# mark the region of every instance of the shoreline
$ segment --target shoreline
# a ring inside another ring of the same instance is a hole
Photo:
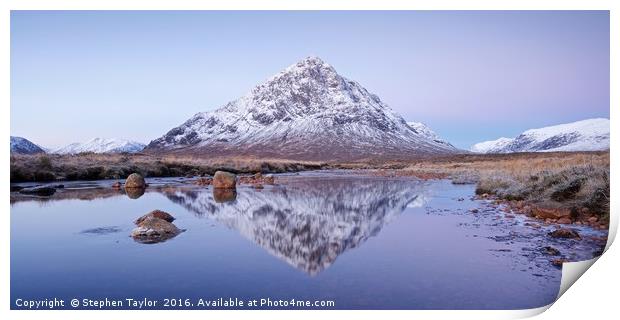
[[[148,154],[96,154],[11,156],[11,183],[56,184],[71,181],[121,180],[135,171],[148,178],[181,177],[210,177],[217,169],[249,177],[257,173],[265,174],[296,173],[308,171],[341,170],[354,174],[362,172],[370,175],[400,177],[413,177],[424,180],[433,179],[449,179],[455,184],[476,184],[476,195],[506,204],[516,213],[538,218],[548,223],[557,222],[564,225],[581,224],[603,229],[609,229],[609,151],[597,152],[529,153],[483,155],[479,154],[444,155],[403,160],[373,160],[345,163],[316,162],[280,159],[230,158],[215,158],[205,159],[192,156],[156,156]],[[55,179],[36,179],[42,177]]]
[[[474,194],[470,196],[474,200],[488,201],[489,205],[504,213],[507,219],[520,215],[536,220],[540,225],[554,225],[558,227],[583,226],[588,226],[598,230],[609,230],[609,221],[590,215],[577,216],[570,220],[554,217],[553,214],[566,213],[563,209],[549,209],[534,202],[525,200],[510,200],[504,199],[494,194]],[[60,190],[64,193],[77,191],[86,194],[77,198],[94,199],[97,194],[107,190],[108,196],[116,195],[122,192],[122,188],[115,187],[114,183],[119,183],[121,179],[107,179],[103,180],[66,181],[64,185],[57,182],[11,182],[11,202],[16,202],[30,200],[52,200],[53,196],[43,196],[23,194],[18,193],[21,188],[42,187],[51,187]],[[336,169],[338,174],[360,176],[408,179],[431,180],[446,180],[456,185],[461,184],[475,184],[473,183],[462,183],[447,174],[402,174],[397,170],[392,170],[388,174],[386,170],[378,169]],[[207,188],[211,184],[204,181],[210,177],[193,176],[189,177],[179,177],[149,177],[149,187],[145,190],[150,191],[171,187]],[[286,173],[275,175],[275,181],[265,183],[264,178],[256,178],[257,174],[239,174],[238,179],[238,185],[244,187],[262,189],[264,184],[269,185],[287,185],[277,181],[313,177],[305,175],[300,176],[298,172],[290,174]],[[322,173],[330,173],[329,169],[313,170]],[[471,214],[477,214],[478,210],[470,210]],[[565,215],[570,216],[570,211]],[[269,177],[269,174],[262,177]]]

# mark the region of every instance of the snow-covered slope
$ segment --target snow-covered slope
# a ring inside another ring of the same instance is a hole
[[[454,147],[427,138],[412,129],[401,116],[394,112],[375,95],[370,93],[360,85],[339,75],[333,67],[316,57],[309,57],[291,66],[253,89],[246,95],[214,111],[198,113],[184,123],[149,144],[147,150],[156,151],[197,152],[212,155],[248,155],[280,157],[292,159],[314,159],[319,160],[409,156],[415,154],[444,153],[457,152]]]
[[[489,153],[496,153],[552,151],[591,151],[606,150],[610,148],[610,119],[600,118],[595,119],[590,119],[564,124],[535,129],[528,130],[513,139],[503,138],[493,141],[489,141],[476,144],[470,150],[474,152]]]
[[[453,147],[449,142],[443,139],[425,124],[421,122],[407,122],[407,124],[423,137],[438,143],[443,144],[447,146]]]
[[[45,150],[39,146],[24,138],[15,136],[10,136],[10,152],[18,154],[28,154],[45,153]]]
[[[511,138],[502,137],[496,140],[482,142],[475,144],[471,147],[470,151],[477,153],[498,153],[506,147],[506,145],[510,144],[515,139]]]
[[[84,152],[103,153],[125,153],[123,152],[132,153],[142,151],[146,145],[138,142],[121,139],[115,139],[95,138],[85,143],[73,143],[59,149],[53,151],[53,153],[64,154],[75,154]]]

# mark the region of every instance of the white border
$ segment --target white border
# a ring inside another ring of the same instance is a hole
[[[0,78],[0,97],[2,104],[0,120],[5,133],[10,133],[10,10],[241,10],[433,10],[611,10],[611,106],[618,106],[618,65],[613,57],[618,56],[620,39],[618,11],[620,1],[606,0],[577,1],[573,0],[554,1],[550,0],[505,0],[501,1],[483,0],[460,1],[456,0],[419,1],[385,0],[378,1],[358,0],[233,0],[213,2],[194,0],[134,0],[60,0],[54,1],[38,0],[0,1],[1,12],[0,16],[0,43],[4,44],[0,66],[4,77]],[[506,319],[528,317],[544,312],[548,307],[527,310],[509,311],[312,311],[208,311],[129,311],[10,311],[9,290],[10,277],[9,268],[10,230],[9,179],[9,150],[6,146],[2,152],[2,178],[5,182],[0,189],[5,205],[3,212],[2,253],[3,257],[1,266],[0,315],[4,319],[27,319],[43,317],[53,319],[82,319],[86,317],[96,319],[148,317],[154,319],[167,319],[172,316],[181,315],[185,318],[242,316],[262,319],[289,319],[293,317],[303,319],[313,319],[318,316],[333,317],[354,317],[360,319],[374,319],[378,317],[409,318],[413,316],[420,316],[426,319],[443,319],[447,317],[467,319]],[[595,269],[602,269],[601,273],[584,277],[599,279],[589,288],[597,293],[582,292],[566,295],[581,300],[563,305],[561,300],[554,305],[551,312],[546,313],[544,318],[574,316],[576,311],[584,311],[583,316],[615,314],[615,299],[618,282],[617,270],[620,265],[617,249],[612,248],[601,258],[607,265]],[[563,272],[562,294],[582,273],[588,262],[565,265]],[[612,218],[608,248],[615,236],[618,222],[618,199],[612,183]],[[614,142],[618,128],[614,108],[611,108],[611,141]],[[617,163],[616,150],[612,148],[611,157],[613,166]],[[613,169],[611,181],[617,181],[618,173]]]

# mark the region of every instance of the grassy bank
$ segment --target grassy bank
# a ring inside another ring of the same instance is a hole
[[[119,179],[126,178],[130,173],[137,172],[149,177],[196,176],[211,175],[218,170],[224,170],[237,173],[253,173],[257,172],[276,173],[320,169],[325,165],[317,162],[292,161],[277,159],[230,158],[224,159],[212,158],[208,159],[200,157],[171,155],[167,156],[157,156],[146,154],[100,154],[86,153],[74,155],[56,155],[52,154],[38,155],[12,155],[10,161],[10,182],[40,181]]]
[[[399,174],[421,176],[444,176],[452,178],[454,183],[476,183],[476,193],[480,195],[486,194],[495,196],[500,199],[513,202],[522,208],[524,203],[546,208],[550,210],[567,210],[571,212],[571,219],[577,220],[581,217],[597,216],[601,224],[608,223],[609,213],[610,179],[609,181],[610,167],[609,152],[581,152],[579,153],[537,153],[502,155],[469,155],[421,160],[398,170]]]

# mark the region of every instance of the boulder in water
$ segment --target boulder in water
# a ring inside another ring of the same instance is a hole
[[[161,242],[174,238],[183,231],[179,229],[174,225],[166,220],[150,216],[140,221],[137,228],[133,229],[130,236],[137,242],[149,244]]]
[[[214,188],[219,189],[235,189],[236,187],[236,175],[232,173],[223,171],[217,171],[214,175],[212,182]]]
[[[145,180],[142,175],[141,175],[137,173],[131,173],[127,178],[125,184],[125,189],[144,188],[146,187],[146,183]]]

